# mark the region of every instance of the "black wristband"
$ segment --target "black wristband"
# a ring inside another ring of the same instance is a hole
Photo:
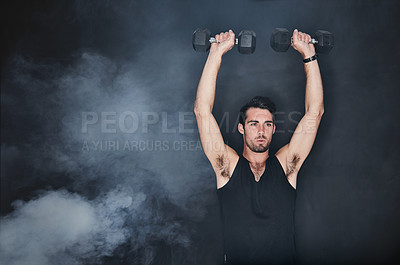
[[[312,61],[317,60],[318,56],[316,53],[314,56],[304,59],[303,60],[304,63],[307,63]]]

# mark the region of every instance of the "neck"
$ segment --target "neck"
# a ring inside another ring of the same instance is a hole
[[[244,157],[251,163],[257,163],[255,164],[261,163],[265,163],[269,156],[269,150],[266,151],[262,153],[257,153],[252,151],[246,146],[243,151],[243,157]]]

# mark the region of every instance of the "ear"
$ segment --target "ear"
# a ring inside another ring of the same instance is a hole
[[[273,134],[275,134],[276,126],[274,122],[273,126],[274,126],[273,130]]]
[[[242,124],[240,123],[238,123],[238,130],[243,136],[244,132],[244,128]]]

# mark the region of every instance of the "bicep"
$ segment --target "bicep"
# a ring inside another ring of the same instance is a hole
[[[196,118],[200,137],[201,143],[204,151],[207,157],[210,161],[215,159],[218,154],[226,152],[225,144],[217,122],[211,112],[205,114],[196,114]]]
[[[200,137],[201,143],[205,154],[215,170],[221,167],[221,164],[227,160],[232,160],[232,158],[236,153],[234,150],[225,144],[217,122],[211,113],[201,114],[196,114],[196,118]]]
[[[217,188],[220,188],[226,184],[229,180],[232,174],[238,158],[237,152],[223,142],[223,138],[218,125],[213,115],[211,114],[202,115],[196,114],[196,117],[201,141],[203,149],[207,157],[211,164],[216,175],[217,183]]]

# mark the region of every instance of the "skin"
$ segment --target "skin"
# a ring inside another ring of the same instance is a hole
[[[246,159],[250,161],[250,167],[252,170],[256,181],[258,181],[264,172],[265,168],[265,154],[268,153],[269,147],[271,143],[273,134],[275,133],[275,126],[273,122],[273,116],[268,110],[257,108],[251,108],[246,111],[246,118],[244,126],[239,123],[238,126],[238,130],[243,136],[244,146],[243,155]]]
[[[231,29],[228,32],[222,32],[215,37],[218,42],[211,45],[210,52],[203,70],[198,86],[194,110],[196,117],[203,149],[213,168],[216,175],[217,188],[223,187],[229,180],[237,164],[239,157],[235,150],[225,144],[217,123],[212,113],[215,96],[216,82],[223,55],[234,47],[235,35]],[[311,150],[316,137],[317,131],[324,111],[322,82],[317,60],[304,64],[306,78],[305,113],[295,130],[289,143],[284,146],[275,154],[283,168],[288,181],[295,190],[298,171]],[[269,146],[276,128],[272,122],[272,114],[267,110],[256,108],[250,108],[246,113],[245,125],[239,124],[238,129],[243,136],[244,145],[243,156],[248,160],[256,181],[258,181],[265,170],[265,162],[269,156]],[[314,45],[309,43],[311,36],[295,29],[292,36],[292,46],[304,59],[313,56],[315,52]]]

